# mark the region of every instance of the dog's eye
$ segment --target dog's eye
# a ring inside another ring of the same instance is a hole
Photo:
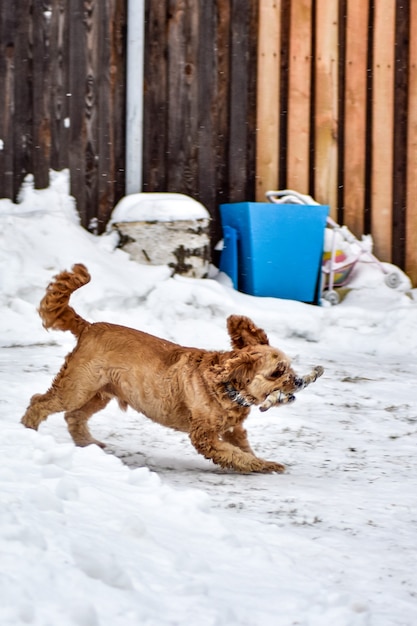
[[[275,364],[275,368],[271,374],[270,373],[269,377],[271,380],[275,380],[280,377],[284,375],[288,372],[288,365],[286,362],[280,361],[279,362]]]
[[[284,370],[281,366],[280,368],[278,368],[273,372],[270,374],[269,378],[273,379],[277,379],[278,378],[284,374]]]

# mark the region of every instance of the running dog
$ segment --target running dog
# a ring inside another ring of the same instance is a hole
[[[51,413],[64,412],[69,432],[77,446],[105,445],[93,438],[87,425],[88,419],[115,398],[123,411],[129,406],[156,422],[179,431],[186,432],[196,450],[219,466],[245,473],[253,472],[272,473],[285,471],[283,464],[258,458],[251,448],[243,424],[253,405],[266,411],[270,406],[292,401],[295,393],[317,378],[324,371],[318,367],[308,376],[300,377],[293,370],[289,359],[282,351],[269,345],[267,334],[246,316],[232,315],[226,320],[232,346],[231,351],[213,351],[191,347],[185,347],[134,329],[104,322],[90,323],[77,314],[69,304],[71,294],[91,280],[85,265],[75,264],[70,272],[64,271],[54,278],[40,304],[39,312],[45,328],[72,332],[77,339],[76,347],[66,358],[64,364],[46,393],[33,395],[22,421],[26,427],[36,429]]]

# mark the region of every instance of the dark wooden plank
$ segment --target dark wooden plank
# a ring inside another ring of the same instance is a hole
[[[52,12],[51,3],[46,0],[33,0],[33,37],[32,60],[33,84],[32,92],[33,100],[33,128],[32,132],[33,150],[32,156],[33,160],[32,171],[34,175],[34,183],[36,188],[46,188],[49,184],[50,155],[51,149],[50,86],[50,59],[49,55],[50,45],[50,28]]]
[[[229,169],[229,201],[235,202],[247,199],[247,179],[248,165],[247,161],[248,139],[248,126],[249,104],[248,94],[249,90],[249,74],[248,69],[250,49],[248,33],[249,23],[249,16],[251,12],[251,0],[232,0],[231,7],[231,62],[230,104]]]
[[[416,201],[417,195],[417,105],[417,37],[413,34],[417,32],[417,3],[413,1],[410,5],[410,13],[409,26],[410,30],[408,78],[408,105],[407,128],[407,180],[406,237],[406,242],[405,269],[413,282],[415,288],[417,285],[417,205]]]
[[[198,199],[206,206],[212,205],[213,195],[217,183],[216,170],[216,107],[218,88],[218,75],[217,56],[213,45],[216,39],[216,32],[217,10],[216,3],[204,2],[200,4],[200,32],[197,69],[198,75],[198,175]]]
[[[223,235],[219,215],[218,205],[225,190],[223,185],[226,169],[227,142],[225,140],[228,121],[227,95],[228,91],[228,83],[224,73],[228,66],[230,4],[228,0],[221,0],[213,3],[200,2],[200,14],[198,64],[198,100],[199,104],[198,135],[198,187],[196,196],[208,210],[211,216],[211,240],[214,247]]]
[[[0,83],[1,87],[0,94],[0,138],[1,142],[0,149],[0,198],[13,198],[14,188],[13,183],[14,171],[13,166],[14,154],[13,131],[14,92],[15,74],[14,70],[15,60],[16,11],[14,3],[1,3],[0,10]]]
[[[259,5],[258,0],[251,0],[249,7],[247,24],[248,32],[248,100],[247,125],[247,154],[245,180],[246,184],[245,195],[245,199],[255,200],[256,192],[256,111],[257,89],[257,41],[258,31]]]
[[[217,12],[217,29],[213,44],[216,54],[217,86],[213,101],[212,113],[215,117],[215,143],[214,147],[215,157],[216,177],[217,183],[215,189],[210,191],[214,195],[211,202],[206,198],[207,207],[212,215],[216,220],[212,225],[214,240],[214,245],[219,239],[218,235],[222,234],[218,219],[217,207],[222,203],[229,202],[229,179],[228,156],[229,147],[228,143],[230,114],[229,105],[231,34],[230,20],[231,16],[231,0],[217,0],[216,4]]]
[[[197,194],[198,172],[198,94],[197,69],[198,49],[199,4],[198,0],[171,0],[169,4],[168,29],[169,56],[168,63],[168,98],[169,102],[168,117],[167,176],[167,187],[169,191],[180,192],[193,196]]]
[[[96,72],[99,77],[98,86],[98,114],[99,118],[98,149],[99,158],[98,165],[98,200],[96,229],[99,233],[103,231],[116,201],[123,195],[124,190],[121,184],[124,180],[124,176],[118,175],[116,170],[124,171],[124,123],[125,115],[123,94],[124,90],[124,67],[125,49],[123,36],[125,23],[124,1],[116,0],[111,0],[100,5],[99,24],[99,39],[97,65]]]
[[[404,148],[407,144],[407,115],[408,93],[409,46],[410,0],[404,0],[396,3],[395,63],[394,115],[394,138],[393,173],[393,215],[392,238],[392,262],[401,267],[405,267],[406,214],[407,190],[407,152]]]
[[[125,149],[126,123],[126,33],[127,5],[126,0],[112,0],[112,5],[110,32],[110,50],[111,54],[110,83],[112,106],[110,122],[112,131],[111,138],[111,146],[113,155],[112,172],[114,190],[113,195],[115,204],[125,194],[125,162],[126,158]]]
[[[345,167],[349,160],[345,160],[345,117],[347,108],[345,100],[349,95],[347,89],[347,59],[347,33],[348,5],[347,0],[339,0],[339,44],[338,77],[338,95],[339,105],[338,115],[340,122],[338,128],[338,174],[337,217],[336,221],[343,224],[345,212],[345,190],[344,186],[345,172]],[[364,113],[362,120],[362,139],[363,143],[361,167],[362,181],[362,187],[358,193],[361,209],[361,219],[363,222],[363,211],[364,189],[363,178],[364,174],[365,156],[364,142],[365,138],[364,123],[365,125],[366,114]],[[366,65],[366,35],[364,41],[364,57]],[[364,26],[366,33],[366,19]]]
[[[167,183],[166,157],[168,132],[167,123],[168,99],[167,87],[168,75],[167,8],[167,0],[156,1],[152,0],[146,0],[145,11],[145,53],[144,76],[145,89],[144,98],[143,156],[143,185],[144,191],[165,191]]]
[[[110,38],[113,2],[102,2],[99,7],[98,16],[98,44],[97,65],[94,70],[99,78],[97,91],[98,107],[97,113],[99,130],[97,140],[98,164],[98,197],[97,210],[94,229],[90,228],[94,233],[102,232],[113,205],[113,184],[114,156],[112,150],[112,127],[111,113],[113,106],[110,83],[111,63]]]
[[[53,0],[52,5],[50,50],[51,112],[51,168],[58,170],[68,167],[69,112],[69,85],[68,81],[69,69],[68,59],[69,51],[69,36],[67,4],[66,0]]]
[[[72,0],[71,10],[69,14],[69,99],[69,161],[71,194],[75,197],[82,224],[86,227],[88,222],[87,207],[87,198],[85,182],[85,159],[86,127],[85,108],[84,104],[86,79],[86,44],[85,31],[83,23],[84,9],[84,0]]]
[[[13,197],[16,198],[26,174],[32,171],[32,94],[33,80],[31,68],[32,62],[32,47],[33,35],[32,12],[32,0],[20,0],[16,5],[16,31],[14,65],[15,78],[14,85],[13,150],[13,168],[14,172],[13,191]]]
[[[231,46],[231,73],[230,106],[229,169],[229,193],[230,201],[236,201],[254,199],[255,195],[255,171],[256,127],[256,78],[257,56],[257,3],[253,0],[245,0],[244,6],[237,0],[233,0],[230,25],[232,29]]]
[[[99,156],[97,146],[98,128],[97,105],[97,96],[98,64],[97,60],[98,42],[98,23],[100,3],[96,0],[74,0],[74,5],[70,13],[70,91],[71,95],[70,106],[70,134],[69,157],[71,177],[71,192],[75,196],[82,223],[87,228],[96,229],[96,218],[98,198],[98,166]]]
[[[373,164],[372,141],[373,109],[372,111],[373,87],[373,75],[372,70],[374,59],[374,27],[373,29],[375,8],[373,0],[368,0],[367,49],[367,69],[366,92],[366,108],[365,153],[365,179],[363,229],[366,234],[371,233],[371,227],[372,215],[371,206],[372,200],[371,175]]]
[[[280,126],[279,149],[279,173],[278,188],[283,189],[287,188],[287,184],[288,134],[289,87],[289,66],[290,60],[289,56],[290,48],[289,36],[290,30],[291,8],[291,0],[282,0],[281,27],[281,60],[280,83],[280,100],[279,104],[280,110]]]
[[[99,164],[100,156],[98,146],[99,124],[98,95],[98,84],[100,72],[105,70],[99,67],[98,51],[100,14],[104,3],[97,0],[84,0],[84,9],[83,24],[85,28],[86,54],[86,64],[85,69],[86,73],[84,103],[85,129],[85,183],[86,191],[85,226],[93,232],[97,232],[98,179],[99,175]]]

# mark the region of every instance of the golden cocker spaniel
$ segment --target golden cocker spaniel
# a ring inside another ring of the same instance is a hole
[[[46,393],[33,395],[22,421],[25,426],[34,429],[52,413],[64,412],[69,431],[76,445],[103,444],[92,437],[87,425],[87,420],[115,397],[123,410],[129,406],[160,424],[189,434],[192,443],[198,452],[222,467],[244,472],[284,472],[283,464],[258,458],[251,449],[243,424],[253,406],[258,405],[263,411],[273,405],[293,401],[294,393],[316,379],[324,371],[319,366],[309,375],[301,378],[293,371],[289,358],[280,350],[270,346],[266,333],[245,316],[232,315],[227,319],[227,326],[232,345],[231,351],[214,351],[182,346],[140,331],[109,323],[90,323],[77,314],[69,304],[71,293],[91,280],[85,265],[77,264],[68,272],[61,272],[48,287],[39,309],[44,327],[71,331],[78,340],[75,348],[66,358],[63,366]]]

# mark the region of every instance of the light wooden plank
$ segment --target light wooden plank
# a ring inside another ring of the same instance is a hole
[[[256,147],[256,199],[261,202],[265,200],[265,191],[277,189],[279,172],[279,134],[280,100],[279,96],[280,86],[280,42],[281,20],[281,0],[259,0],[258,72],[257,89],[257,124]]]
[[[287,178],[287,187],[303,193],[309,193],[309,157],[311,90],[311,46],[312,4],[311,0],[298,0],[291,3],[290,40],[289,83],[288,125]]]
[[[373,60],[372,132],[371,215],[371,231],[374,239],[375,253],[382,261],[391,261],[393,176],[393,144],[394,122],[393,108],[394,104],[395,14],[395,0],[378,0],[375,4]]]
[[[315,199],[322,204],[330,205],[332,219],[337,220],[338,194],[338,47],[339,42],[338,23],[338,3],[325,0],[316,0],[316,50],[315,73],[315,104],[314,191]]]
[[[344,155],[344,222],[353,233],[359,238],[364,232],[365,194],[366,152],[366,112],[367,90],[367,58],[369,10],[368,3],[361,0],[350,0],[347,4],[345,83]]]
[[[408,104],[407,147],[407,186],[406,219],[406,264],[405,268],[412,281],[414,286],[417,286],[417,174],[417,62],[417,0],[410,0],[410,17],[409,26],[410,38],[409,61]]]

